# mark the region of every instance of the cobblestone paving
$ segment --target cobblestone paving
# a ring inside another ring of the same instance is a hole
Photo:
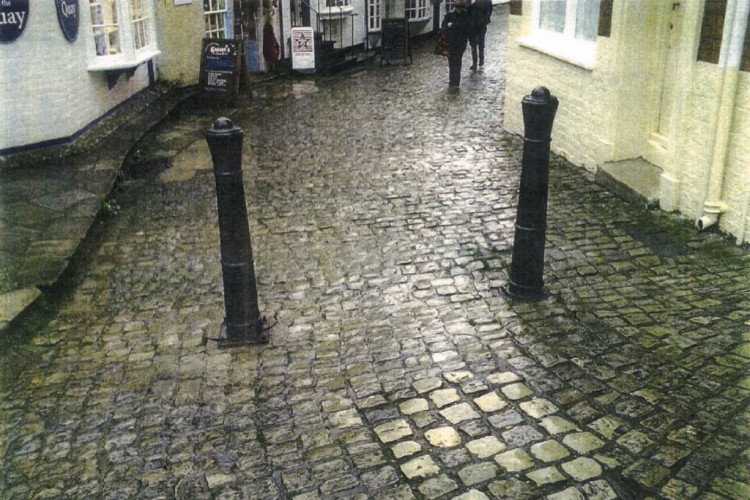
[[[374,67],[353,74],[259,85],[248,107],[223,111],[245,130],[245,178],[261,309],[274,325],[268,346],[221,350],[203,337],[215,337],[224,314],[213,176],[203,134],[217,111],[187,109],[178,120],[166,124],[134,154],[134,166],[117,199],[123,210],[107,222],[89,269],[49,323],[41,323],[23,346],[2,354],[5,367],[0,395],[0,498],[213,498],[546,499],[747,498],[749,461],[750,257],[715,234],[702,234],[670,215],[643,212],[620,201],[559,158],[553,159],[545,278],[550,298],[537,303],[511,303],[500,290],[507,280],[519,171],[520,140],[503,134],[502,16],[491,27],[487,69],[465,77],[459,93],[447,91],[447,63],[418,44],[413,66]]]

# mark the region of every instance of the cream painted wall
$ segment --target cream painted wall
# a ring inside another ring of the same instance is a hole
[[[12,43],[0,44],[0,150],[71,136],[149,84],[146,64],[140,66],[132,78],[121,75],[115,87],[109,91],[104,72],[87,72],[88,57],[85,40],[92,28],[88,11],[82,11],[78,37],[72,44],[65,39],[59,26],[54,2],[35,1],[30,3],[28,23],[22,35]]]
[[[560,102],[552,133],[552,148],[554,152],[565,157],[575,164],[591,169],[611,158],[613,145],[613,121],[612,106],[616,96],[616,88],[611,85],[611,71],[590,70],[520,45],[519,39],[528,35],[528,20],[530,5],[524,5],[524,16],[509,16],[508,66],[506,94],[505,128],[513,133],[523,134],[523,121],[520,102],[536,86],[546,86]],[[598,57],[608,61],[613,57],[611,44],[600,44]]]
[[[521,45],[518,40],[530,33],[531,3],[524,1],[524,16],[510,16],[505,128],[512,133],[523,134],[523,125],[520,102],[535,86],[544,85],[561,101],[552,134],[552,150],[580,166],[593,170],[605,162],[644,157],[657,164],[672,180],[674,208],[690,218],[701,216],[707,191],[722,75],[717,65],[696,61],[697,38],[700,33],[701,7],[691,3],[680,20],[682,25],[675,43],[678,64],[674,82],[675,102],[674,134],[667,153],[657,154],[649,140],[656,127],[661,97],[662,72],[667,56],[667,31],[661,28],[669,23],[672,1],[637,2],[626,0],[614,0],[611,38],[598,37],[596,63],[593,70],[587,70]],[[741,72],[734,110],[721,199],[729,209],[719,217],[719,228],[740,238],[750,229],[750,78],[747,73]]]
[[[190,4],[174,5],[174,1],[156,2],[156,12],[158,39],[161,55],[157,57],[156,62],[160,79],[177,86],[187,86],[197,84],[199,79],[201,48],[204,28],[202,0],[192,0]]]

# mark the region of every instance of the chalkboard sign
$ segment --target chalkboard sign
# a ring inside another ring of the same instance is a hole
[[[409,41],[409,28],[407,19],[403,18],[386,18],[382,20],[381,64],[385,62],[399,61],[412,63],[411,48]]]
[[[242,40],[211,38],[203,39],[200,78],[201,89],[205,92],[229,95],[235,95],[239,92],[240,79],[240,72],[242,68]]]

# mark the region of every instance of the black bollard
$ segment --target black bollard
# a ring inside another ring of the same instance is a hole
[[[552,126],[558,106],[558,100],[544,87],[537,87],[521,101],[524,121],[524,143],[520,187],[509,283],[506,291],[514,298],[533,301],[544,298],[543,268],[548,196],[550,147]]]
[[[259,312],[253,259],[242,175],[242,153],[243,133],[241,128],[233,126],[230,119],[222,117],[216,120],[212,127],[205,134],[214,165],[220,236],[221,256],[226,314],[219,339],[219,347],[225,347],[268,342],[267,333],[264,329],[264,320]]]

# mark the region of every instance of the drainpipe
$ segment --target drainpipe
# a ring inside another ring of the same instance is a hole
[[[703,216],[697,219],[696,226],[700,231],[713,225],[717,222],[719,215],[727,210],[727,206],[721,200],[726,164],[726,159],[736,100],[739,78],[739,73],[748,15],[750,11],[750,0],[729,0],[725,20],[725,26],[719,62],[719,68],[721,72],[721,91],[718,108],[714,125],[714,137],[710,170],[706,198],[704,202]]]

